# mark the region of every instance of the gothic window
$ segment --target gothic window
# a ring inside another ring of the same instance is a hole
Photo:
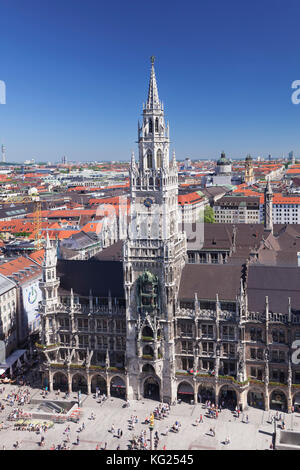
[[[145,326],[143,329],[142,334],[142,338],[153,338],[153,331],[149,326]]]
[[[153,167],[152,162],[152,154],[150,150],[148,150],[147,155],[147,168],[150,169]]]
[[[157,168],[161,168],[162,166],[162,151],[159,149],[157,152]]]
[[[149,121],[149,133],[153,133],[153,123],[151,118]]]
[[[158,118],[156,118],[155,123],[155,132],[159,132],[159,123]]]

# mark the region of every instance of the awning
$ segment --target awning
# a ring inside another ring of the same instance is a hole
[[[1,364],[0,365],[1,370],[2,368],[6,370],[8,368],[12,367],[18,360],[21,357],[26,354],[26,350],[16,350]]]

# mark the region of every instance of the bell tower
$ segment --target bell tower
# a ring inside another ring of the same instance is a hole
[[[178,226],[178,179],[177,164],[174,151],[171,161],[169,157],[169,125],[165,125],[164,107],[159,99],[154,64],[154,57],[151,57],[151,70],[147,102],[143,105],[142,124],[138,123],[138,144],[139,158],[137,163],[133,153],[131,158],[130,173],[131,212],[127,239],[124,244],[123,260],[126,298],[127,336],[126,354],[127,364],[127,389],[129,398],[140,398],[155,394],[159,400],[170,401],[175,399],[176,393],[175,380],[175,354],[173,333],[174,329],[173,323],[176,311],[179,282],[186,255],[186,241],[185,234],[180,232]]]

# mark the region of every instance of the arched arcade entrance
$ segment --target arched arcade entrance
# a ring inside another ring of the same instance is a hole
[[[85,377],[83,375],[79,374],[75,374],[72,378],[72,391],[75,392],[81,391],[83,393],[87,393],[87,381]]]
[[[247,395],[247,404],[252,407],[260,409],[264,409],[265,408],[264,403],[264,394],[260,390],[252,389],[251,391],[250,389]]]
[[[67,377],[64,373],[60,372],[56,372],[53,376],[53,390],[58,390],[66,392],[68,391],[68,381]]]
[[[287,411],[287,399],[285,393],[280,390],[275,390],[271,393],[270,400],[270,409],[285,412]]]
[[[177,392],[177,399],[189,403],[194,399],[194,391],[193,387],[190,383],[186,382],[182,382],[178,385]]]
[[[144,398],[150,398],[154,400],[159,401],[160,399],[160,390],[159,381],[153,377],[148,377],[144,382]]]
[[[110,382],[110,394],[112,397],[116,397],[124,399],[126,398],[126,386],[124,381],[121,377],[117,376],[116,376],[112,378]]]
[[[99,393],[107,395],[107,385],[106,381],[101,375],[97,374],[93,376],[91,382],[91,392],[94,393],[97,391],[101,392]]]
[[[198,388],[198,402],[201,403],[205,403],[206,401],[210,401],[211,403],[215,403],[215,393],[213,387],[208,386],[203,384],[200,384]]]
[[[234,410],[237,405],[237,394],[233,387],[229,385],[225,385],[223,386],[222,386],[219,392],[219,406],[222,406],[222,408],[227,408],[233,410]]]

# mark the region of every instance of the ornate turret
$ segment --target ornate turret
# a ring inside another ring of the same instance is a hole
[[[250,154],[248,154],[245,160],[245,183],[249,184],[253,183],[254,178],[253,167],[253,160]]]

